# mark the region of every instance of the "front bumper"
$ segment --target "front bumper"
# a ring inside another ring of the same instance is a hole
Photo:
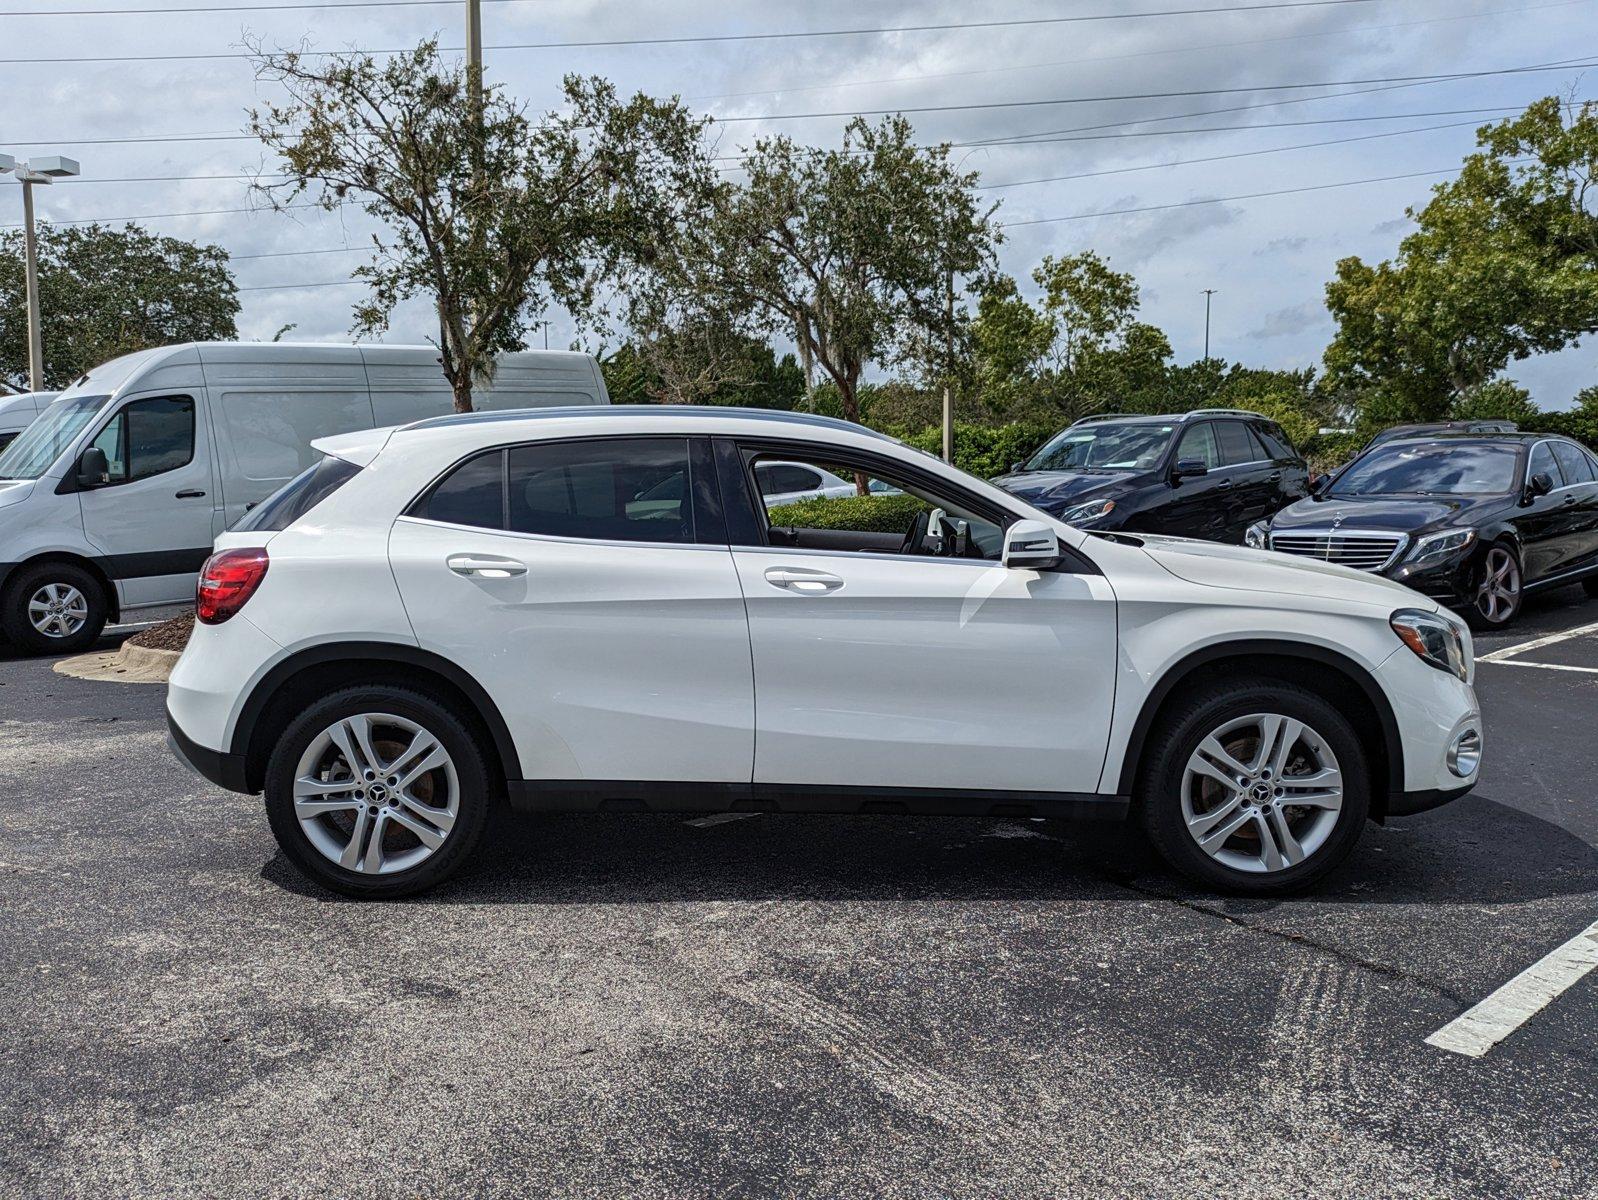
[[[208,781],[227,790],[243,793],[252,792],[246,781],[245,761],[243,756],[215,750],[199,745],[185,734],[169,710],[167,714],[168,726],[168,747],[178,758]]]
[[[1385,577],[1419,592],[1452,608],[1468,607],[1473,595],[1470,579],[1475,548],[1473,544],[1465,552],[1441,558],[1412,564],[1401,562],[1382,573]]]
[[[1473,779],[1463,785],[1450,789],[1427,789],[1390,794],[1386,811],[1389,816],[1410,815],[1435,809],[1462,797],[1474,789],[1477,781]]]

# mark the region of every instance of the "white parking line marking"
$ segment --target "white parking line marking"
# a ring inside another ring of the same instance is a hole
[[[1477,662],[1501,662],[1512,657],[1534,650],[1591,633],[1598,633],[1598,622],[1535,639],[1525,643],[1500,649],[1477,657]]]
[[[1480,1057],[1520,1027],[1598,965],[1598,922],[1592,924],[1425,1040],[1428,1045],[1470,1057]]]
[[[730,812],[716,814],[686,821],[685,824],[696,827],[703,828],[758,816],[758,813],[748,812]]]
[[[1540,663],[1505,660],[1492,661],[1491,665],[1576,672],[1598,674],[1598,668],[1559,664]]]

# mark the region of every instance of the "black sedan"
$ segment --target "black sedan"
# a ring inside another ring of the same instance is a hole
[[[1158,533],[1238,543],[1251,524],[1308,493],[1307,465],[1276,423],[1257,413],[1230,409],[1209,409],[1162,416],[1103,415],[1082,419],[1058,434],[1026,461],[992,482],[1065,522],[1092,530]]]
[[[1500,629],[1516,619],[1527,592],[1582,580],[1590,594],[1598,597],[1598,458],[1579,444],[1561,437],[1521,433],[1400,438],[1373,446],[1310,496],[1249,529],[1247,544],[1374,571],[1458,609],[1478,629]]]

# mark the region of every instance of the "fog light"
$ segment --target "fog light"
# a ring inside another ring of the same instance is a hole
[[[1468,778],[1478,769],[1481,758],[1481,736],[1475,729],[1466,729],[1455,736],[1446,755],[1446,766],[1458,778]]]

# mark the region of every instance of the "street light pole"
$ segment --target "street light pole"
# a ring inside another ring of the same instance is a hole
[[[1206,361],[1210,356],[1210,329],[1211,299],[1217,289],[1203,289],[1206,298],[1205,315],[1204,356]]]
[[[58,156],[46,156],[18,164],[10,155],[0,155],[0,171],[10,170],[20,180],[23,196],[25,263],[25,273],[28,316],[29,384],[31,392],[42,391],[44,386],[44,364],[41,307],[38,282],[37,249],[33,188],[35,184],[50,185],[55,178],[75,176],[80,173],[79,164],[74,160]]]
[[[482,108],[482,82],[483,60],[481,0],[466,0],[466,41],[469,97],[474,113],[480,113]]]

